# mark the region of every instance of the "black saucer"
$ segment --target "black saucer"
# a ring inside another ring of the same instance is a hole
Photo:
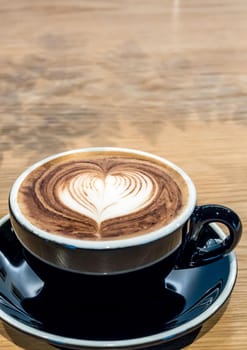
[[[162,262],[144,271],[112,277],[103,276],[99,277],[84,276],[62,271],[46,265],[30,255],[20,244],[11,228],[9,217],[5,216],[0,222],[0,317],[4,322],[6,331],[14,342],[28,350],[36,349],[34,345],[35,341],[39,342],[39,349],[48,349],[55,347],[62,349],[106,349],[179,349],[189,344],[197,337],[208,330],[218,319],[224,310],[235,283],[237,275],[237,264],[235,255],[232,253],[219,260],[204,266],[184,269],[173,269],[165,280],[162,276]],[[212,234],[217,238],[223,234],[217,225],[213,224],[205,228],[205,235]],[[36,341],[24,340],[30,337],[35,337]]]

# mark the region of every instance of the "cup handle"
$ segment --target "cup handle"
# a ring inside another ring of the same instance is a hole
[[[236,213],[227,207],[219,205],[209,204],[207,205],[197,206],[194,211],[190,219],[188,232],[184,232],[184,242],[178,263],[178,267],[183,267],[200,266],[223,257],[226,254],[231,252],[236,246],[241,238],[242,230],[242,225],[240,219]],[[203,233],[205,226],[213,222],[223,223],[229,229],[229,234],[223,239],[207,238],[206,242]]]

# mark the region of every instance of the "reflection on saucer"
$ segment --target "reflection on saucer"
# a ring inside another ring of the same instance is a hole
[[[162,262],[144,270],[121,275],[107,276],[97,276],[82,275],[63,271],[50,266],[38,260],[24,249],[17,239],[11,227],[8,217],[4,218],[0,224],[0,318],[24,334],[34,335],[44,342],[44,350],[47,343],[52,344],[60,349],[64,348],[77,349],[89,346],[100,349],[107,345],[110,349],[126,348],[159,349],[177,349],[188,344],[201,332],[208,327],[208,319],[216,319],[221,312],[232,291],[236,278],[237,269],[235,255],[231,254],[213,263],[200,267],[185,269],[174,269],[164,280]],[[204,232],[218,237],[218,232],[214,231],[212,227],[207,227]],[[33,349],[31,344],[27,350]]]

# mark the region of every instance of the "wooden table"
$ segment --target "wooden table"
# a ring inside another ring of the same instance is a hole
[[[231,207],[241,215],[243,224],[247,224],[247,188],[246,184],[247,168],[247,2],[243,0],[187,0],[91,1],[70,0],[36,1],[27,0],[9,1],[0,0],[0,186],[0,215],[7,213],[8,190],[18,174],[34,162],[54,153],[76,148],[107,145],[142,149],[170,159],[185,169],[193,179],[198,189],[198,203],[220,203]],[[230,303],[224,315],[211,331],[188,347],[194,350],[216,349],[221,350],[246,349],[247,339],[247,260],[246,255],[247,239],[244,233],[241,242],[236,250],[239,264],[239,275]],[[21,348],[7,338],[3,324],[0,328],[0,348],[4,350],[16,350]]]

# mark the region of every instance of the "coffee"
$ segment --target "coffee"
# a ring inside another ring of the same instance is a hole
[[[93,152],[75,152],[60,156],[41,164],[26,176],[19,187],[17,199],[21,212],[32,224],[40,229],[56,235],[85,240],[116,240],[149,233],[166,226],[180,214],[187,202],[188,193],[187,186],[182,176],[171,167],[160,161],[141,154],[117,151],[97,151]]]

